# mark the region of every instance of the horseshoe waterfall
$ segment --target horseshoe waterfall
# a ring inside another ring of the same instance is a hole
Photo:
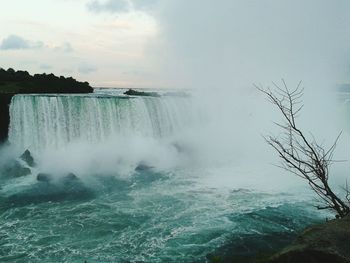
[[[296,233],[308,225],[319,221],[308,202],[312,199],[304,192],[293,192],[294,181],[289,182],[284,175],[278,190],[274,186],[280,177],[270,166],[251,165],[244,156],[249,156],[265,164],[264,156],[257,151],[248,120],[256,117],[241,107],[233,114],[225,108],[225,102],[218,97],[205,98],[205,108],[196,96],[177,96],[165,94],[157,96],[126,96],[115,90],[85,94],[21,94],[13,97],[10,106],[9,142],[0,148],[0,238],[2,246],[0,253],[0,262],[214,262],[219,257],[222,262],[239,262],[243,258],[248,258],[262,251],[272,251],[283,246],[295,238]]]
[[[36,150],[61,147],[75,140],[84,140],[90,142],[103,141],[112,136],[136,134],[155,138],[167,136],[178,130],[191,124],[191,112],[188,98],[153,98],[148,97],[132,98],[105,96],[69,96],[17,95],[12,100],[10,108],[10,116],[9,141],[24,148]]]

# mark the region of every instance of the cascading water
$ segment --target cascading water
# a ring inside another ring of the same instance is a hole
[[[218,120],[212,123],[206,114],[204,122],[202,112],[194,106],[192,99],[187,97],[128,97],[115,93],[105,93],[85,95],[15,95],[10,106],[10,119],[9,140],[16,150],[30,149],[37,164],[26,176],[11,175],[23,162],[16,153],[10,158],[7,149],[0,152],[0,261],[28,262],[207,262],[211,255],[218,255],[226,262],[237,262],[244,256],[249,256],[260,251],[270,251],[284,245],[295,236],[295,231],[319,220],[303,201],[310,200],[299,195],[284,193],[280,190],[254,188],[258,180],[265,182],[271,186],[271,174],[264,169],[255,170],[238,166],[234,159],[240,156],[242,149],[233,143],[235,129],[222,133],[216,131],[224,129],[219,121],[229,122],[232,117],[229,113],[227,118],[216,112],[214,103],[212,118]],[[225,150],[221,152],[220,144],[235,150],[234,158]],[[249,130],[241,122],[235,122],[246,134]],[[15,159],[15,168],[7,167]],[[198,155],[204,155],[203,159],[197,160]],[[43,173],[40,180],[37,173]]]
[[[121,136],[138,135],[157,138],[166,136],[189,125],[193,122],[192,112],[188,98],[170,97],[159,98],[155,97],[86,96],[80,95],[74,96],[26,95],[15,95],[10,106],[10,116],[9,141],[18,146],[36,151],[46,149],[59,148],[73,141],[79,140],[90,142],[104,141],[112,136]]]

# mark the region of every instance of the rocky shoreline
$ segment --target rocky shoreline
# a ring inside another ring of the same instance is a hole
[[[331,220],[323,223],[315,223],[310,222],[311,225],[302,231],[296,233],[273,233],[267,236],[251,236],[248,240],[246,236],[243,240],[232,240],[231,244],[227,244],[215,252],[207,255],[207,259],[209,263],[294,263],[350,263],[350,214],[343,218]],[[253,253],[245,253],[243,252],[251,249]],[[260,248],[255,247],[259,244]],[[260,242],[264,239],[264,243]]]
[[[322,224],[316,225],[308,228],[302,233],[298,237],[293,243],[263,262],[270,263],[301,263],[305,262],[310,263],[346,263],[350,262],[350,214],[341,219],[335,219]]]

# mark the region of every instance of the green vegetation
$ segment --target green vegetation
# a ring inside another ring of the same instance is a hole
[[[71,77],[66,78],[62,76],[58,77],[53,74],[35,74],[34,76],[30,75],[27,71],[15,71],[14,69],[10,68],[7,70],[0,68],[0,94],[5,94],[38,93],[88,93],[93,92],[93,88],[89,84],[88,82],[80,82]]]
[[[26,71],[16,71],[11,68],[7,70],[0,68],[0,142],[7,141],[9,122],[10,124],[9,107],[12,97],[17,94],[46,93],[89,93],[93,92],[93,89],[88,82],[81,82],[77,81],[71,77],[66,78],[62,76],[58,77],[53,74],[36,74],[33,76]]]

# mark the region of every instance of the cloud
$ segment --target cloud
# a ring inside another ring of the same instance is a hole
[[[87,8],[91,11],[97,13],[106,12],[115,13],[128,11],[130,8],[129,3],[125,0],[110,0],[102,2],[102,1],[95,0],[93,1],[92,1],[87,4]]]
[[[288,80],[295,81],[303,79],[308,86],[310,82],[315,86],[334,82],[333,78],[340,78],[339,74],[342,73],[344,60],[349,61],[350,39],[350,17],[346,12],[350,7],[350,1],[338,1],[334,2],[315,0],[306,1],[302,0],[284,1],[267,0],[263,1],[229,0],[220,0],[218,4],[214,4],[212,0],[178,0],[162,2],[162,11],[155,14],[159,27],[158,39],[154,41],[156,46],[148,54],[154,54],[159,60],[163,61],[160,67],[164,72],[163,76],[169,77],[169,82],[181,80],[185,84],[201,87],[231,87],[244,86],[251,87],[253,83],[264,83],[284,77]]]
[[[61,45],[54,48],[55,51],[59,51],[67,53],[73,52],[74,50],[72,46],[69,42],[66,42]]]
[[[98,0],[94,0],[87,4],[88,9],[93,12],[98,13],[104,12],[115,13],[127,12],[132,10],[136,10],[149,11],[156,6],[159,1],[160,0],[132,0],[128,1],[124,0],[110,0],[104,1]]]
[[[74,51],[73,47],[72,46],[69,42],[65,42],[61,45],[56,46],[48,45],[41,41],[31,41],[23,38],[17,35],[9,35],[8,37],[3,39],[0,45],[0,50],[19,50],[38,49],[47,48],[47,49],[60,52],[69,53]]]
[[[150,10],[157,6],[157,5],[159,2],[159,0],[133,0],[131,1],[134,8],[134,9],[141,10]]]
[[[15,35],[11,35],[4,39],[3,38],[2,44],[1,42],[0,48],[4,50],[17,49],[28,49],[29,47],[29,42],[20,37]]]
[[[84,64],[83,64],[79,66],[78,71],[80,73],[85,74],[89,74],[97,71],[97,68],[95,66]]]
[[[29,41],[19,36],[15,35],[9,35],[8,37],[3,39],[1,43],[0,48],[2,50],[11,50],[28,49],[32,49],[41,48],[44,46],[43,42],[40,41],[34,42]]]

